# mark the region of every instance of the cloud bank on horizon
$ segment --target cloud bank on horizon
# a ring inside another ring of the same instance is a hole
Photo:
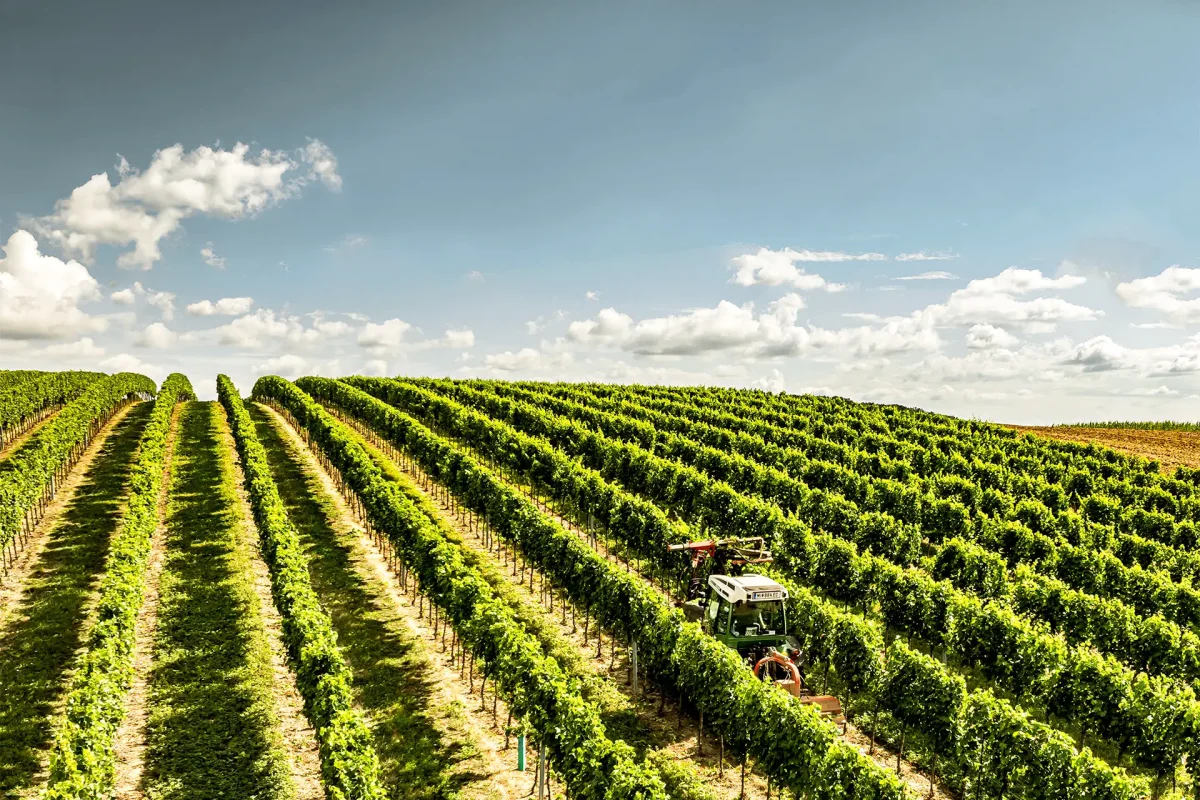
[[[152,43],[87,5],[63,25],[107,44],[63,50],[58,69],[0,89],[0,104],[17,111],[0,135],[6,170],[0,189],[0,366],[140,370],[157,379],[181,369],[207,397],[216,372],[229,372],[244,391],[261,374],[407,374],[656,383],[705,383],[841,395],[1018,423],[1127,418],[1200,419],[1200,240],[1199,147],[1200,109],[1175,103],[1200,65],[1200,53],[1187,45],[1200,11],[1066,1],[1054,16],[1028,0],[1031,23],[1010,9],[972,8],[952,16],[931,2],[866,22],[843,8],[632,6],[640,25],[622,24],[621,3],[511,10],[431,8],[424,17],[392,4],[366,4],[370,12],[288,17],[227,4],[257,36],[230,37],[218,13],[135,2],[163,33]],[[45,44],[34,37],[0,49],[0,66],[33,61]],[[300,44],[315,40],[329,48],[318,64]]]

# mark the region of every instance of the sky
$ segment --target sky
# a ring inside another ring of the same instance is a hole
[[[259,374],[395,374],[743,386],[910,405],[957,415],[1028,424],[1119,418],[1200,420],[1200,47],[1200,5],[1187,0],[963,2],[475,2],[43,3],[7,0],[0,16],[0,367],[186,373],[206,398],[224,371],[247,393]]]

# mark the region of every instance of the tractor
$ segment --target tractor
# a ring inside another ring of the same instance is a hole
[[[668,546],[670,552],[686,552],[690,554],[691,572],[686,600],[682,605],[686,620],[699,622],[704,631],[737,652],[757,677],[773,682],[803,702],[817,705],[822,714],[844,724],[843,711],[839,699],[829,695],[815,695],[803,679],[805,661],[798,639],[789,633],[786,603],[788,596],[787,590],[769,577],[744,571],[747,566],[772,563],[772,556],[761,537],[748,538],[700,541]]]

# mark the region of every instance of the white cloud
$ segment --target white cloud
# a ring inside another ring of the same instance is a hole
[[[615,347],[642,355],[687,355],[734,350],[751,357],[794,356],[809,350],[828,349],[863,355],[936,348],[940,342],[929,321],[917,316],[888,318],[877,328],[866,326],[833,330],[800,327],[796,323],[799,311],[806,306],[800,294],[790,293],[771,303],[764,313],[756,314],[752,303],[741,306],[723,300],[714,308],[693,309],[684,313],[638,321],[612,308],[603,309],[594,319],[572,322],[568,328],[567,341]]]
[[[175,307],[174,301],[176,297],[174,293],[162,291],[148,291],[146,297],[146,303],[159,309],[163,320],[173,320]]]
[[[175,345],[179,339],[179,335],[161,322],[155,322],[146,327],[136,339],[135,342],[138,346],[156,349],[166,349]]]
[[[342,179],[337,170],[338,163],[336,157],[328,146],[317,139],[308,139],[307,143],[301,154],[301,160],[308,164],[310,168],[310,177],[316,177],[329,188],[334,191],[340,191],[342,184]]]
[[[600,296],[600,292],[588,290],[585,295],[586,299],[590,301],[596,301]]]
[[[954,280],[958,277],[951,273],[944,271],[930,271],[914,275],[897,277],[896,280],[908,281],[917,280],[925,281],[926,280]]]
[[[1130,327],[1137,329],[1178,329],[1182,326],[1176,324],[1165,322],[1154,322],[1150,323],[1130,323]]]
[[[886,260],[886,256],[873,253],[855,255],[829,252],[797,251],[790,248],[776,251],[761,247],[757,252],[739,255],[731,259],[732,267],[737,270],[731,282],[743,286],[766,285],[771,286],[788,285],[803,291],[823,289],[827,291],[839,291],[845,289],[844,285],[829,282],[819,275],[808,273],[802,268],[796,266],[797,262],[820,262],[862,260]]]
[[[212,243],[208,242],[205,247],[201,249],[200,253],[203,260],[206,264],[217,269],[222,270],[226,269],[226,258],[217,255],[214,251]]]
[[[103,330],[107,324],[104,319],[88,315],[79,306],[83,303],[101,298],[100,286],[83,265],[73,260],[65,262],[52,256],[42,254],[34,236],[22,229],[12,234],[3,248],[5,255],[0,261],[0,339],[54,339]]]
[[[188,314],[196,316],[208,316],[219,315],[234,316],[244,314],[250,311],[254,304],[252,297],[232,297],[230,298],[222,298],[215,302],[205,300],[190,304],[185,308]]]
[[[291,354],[287,354],[271,358],[265,362],[254,366],[254,372],[258,374],[268,374],[277,375],[290,380],[297,378],[310,373],[309,362],[303,357]]]
[[[1010,267],[993,277],[973,280],[965,287],[952,293],[944,304],[931,305],[919,313],[928,316],[934,325],[955,325],[989,323],[1003,323],[1033,325],[1041,324],[1040,332],[1050,332],[1054,323],[1092,321],[1103,315],[1103,312],[1070,303],[1059,298],[1040,297],[1030,300],[1019,300],[1014,295],[1027,294],[1034,291],[1070,289],[1085,283],[1084,277],[1068,275],[1055,278],[1044,277],[1040,271]]]
[[[51,345],[43,348],[42,352],[45,356],[53,358],[82,359],[92,359],[102,357],[106,351],[102,346],[98,346],[91,337],[84,337],[76,341]]]
[[[484,277],[483,273],[478,270],[473,270],[468,272],[466,277],[469,281],[479,283],[484,281]]]
[[[952,252],[935,252],[931,253],[923,250],[915,252],[898,254],[894,260],[898,262],[923,261],[933,261],[952,260],[961,257],[957,254]]]
[[[252,155],[249,146],[238,142],[230,151],[203,146],[187,152],[180,143],[157,151],[144,173],[133,169],[123,157],[117,169],[118,182],[113,185],[107,173],[99,173],[57,203],[53,213],[30,222],[49,241],[70,254],[90,260],[100,245],[134,248],[119,255],[118,265],[129,268],[149,269],[163,256],[158,245],[189,217],[200,214],[229,219],[247,218],[297,193],[304,184],[318,177],[329,186],[341,183],[327,147],[313,139],[298,157],[311,168],[306,175],[296,174],[301,164],[284,152],[264,150]]]
[[[374,359],[366,361],[364,369],[366,373],[364,374],[385,377],[388,375],[388,366],[386,361],[381,359]]]
[[[570,364],[573,360],[570,353],[561,353],[553,354],[531,348],[524,348],[517,352],[507,351],[497,354],[490,354],[485,357],[485,366],[495,371],[506,372],[537,373],[552,369],[558,369]]]
[[[259,309],[254,312],[237,318],[222,326],[190,334],[188,338],[193,340],[198,339],[215,338],[219,344],[248,349],[263,349],[276,342],[285,342],[313,345],[328,341],[348,334],[352,330],[348,324],[340,321],[329,321],[319,317],[307,328],[299,316],[273,312],[269,309]]]
[[[786,382],[782,373],[778,368],[774,368],[769,376],[765,376],[758,379],[754,382],[753,386],[772,393],[780,393],[784,391],[786,386]]]
[[[159,371],[157,367],[147,363],[129,353],[122,353],[99,361],[99,366],[102,371],[113,373],[118,372],[130,372],[142,374],[156,373]]]
[[[475,337],[473,331],[469,330],[447,330],[442,340],[442,344],[447,347],[452,348],[469,348],[475,345]]]
[[[877,314],[868,312],[845,312],[840,315],[845,318],[868,322],[880,322],[884,318]]]
[[[1063,359],[1063,363],[1082,367],[1083,372],[1105,372],[1133,367],[1130,351],[1115,342],[1105,334],[1092,338],[1073,348],[1069,354]]]
[[[1149,309],[1163,313],[1174,321],[1180,323],[1200,321],[1200,297],[1183,300],[1183,296],[1200,290],[1200,269],[1182,267],[1175,265],[1166,269],[1158,275],[1121,283],[1116,286],[1116,294],[1130,307]]]
[[[1016,346],[1019,341],[1016,337],[1001,328],[988,324],[975,324],[967,331],[966,342],[969,349],[990,349],[1001,348],[1010,349]]]
[[[365,348],[375,350],[396,350],[407,343],[406,338],[413,329],[412,325],[398,318],[394,318],[381,323],[367,323],[359,334],[357,341],[359,345]]]
[[[114,292],[110,295],[110,299],[114,302],[121,305],[134,305],[136,301],[136,297],[145,292],[140,283],[135,283],[133,287]]]

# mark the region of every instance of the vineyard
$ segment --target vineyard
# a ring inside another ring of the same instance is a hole
[[[0,371],[0,796],[18,798],[523,798],[731,800],[735,798],[1103,800],[1200,796],[1200,494],[1200,471],[1182,456],[1173,471],[1124,449],[891,406],[736,389],[399,378],[260,378],[245,397],[222,375],[213,402],[200,402],[186,376],[172,374],[159,386],[140,374]],[[754,541],[756,558],[697,557]],[[771,587],[729,601],[720,586]]]

